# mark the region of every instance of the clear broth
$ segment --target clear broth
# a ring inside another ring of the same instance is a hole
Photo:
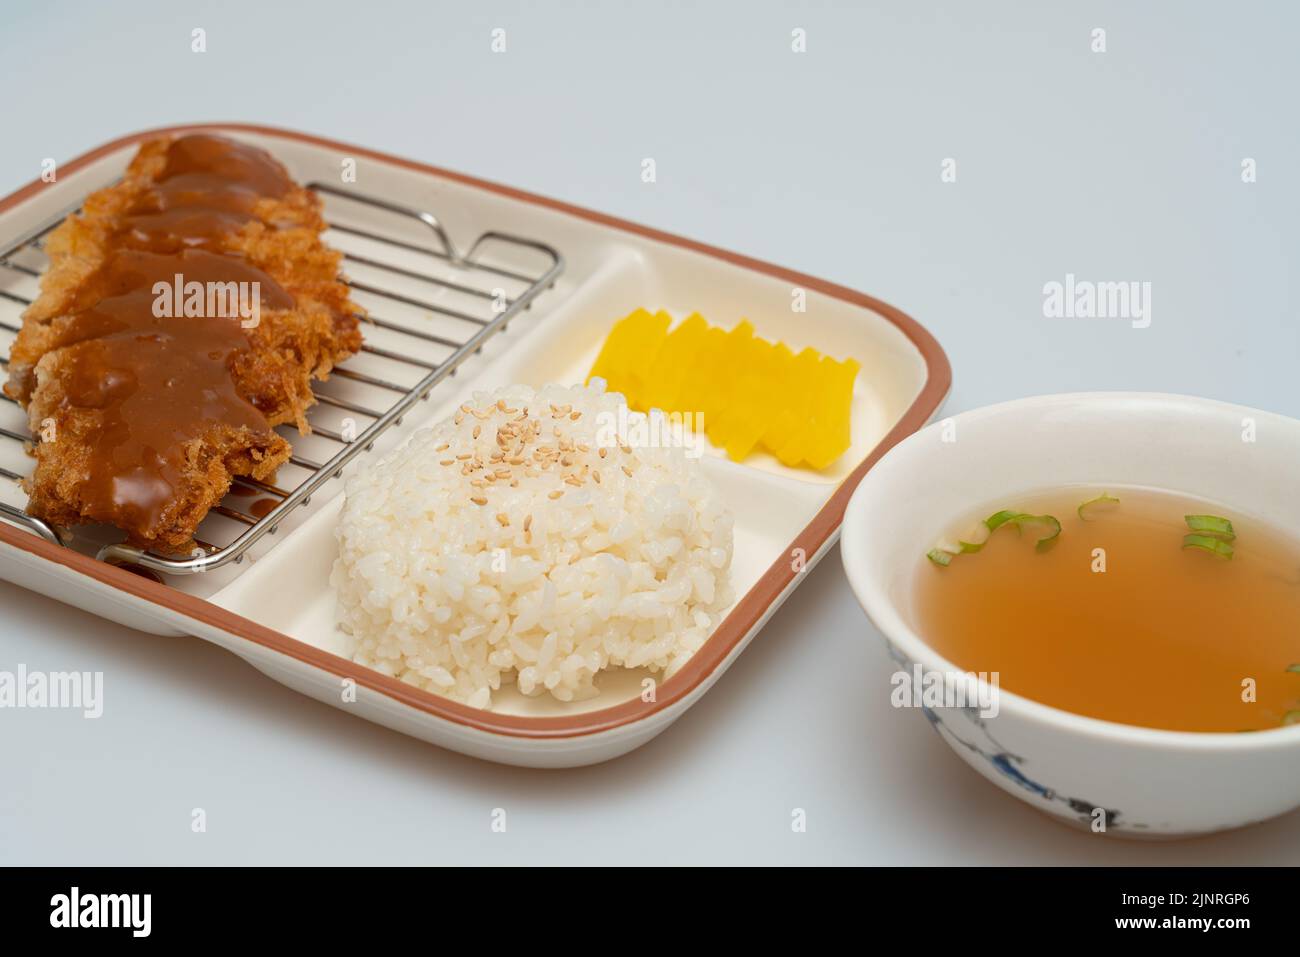
[[[972,517],[971,526],[1002,508],[1055,516],[1063,527],[1054,545],[1041,553],[1034,548],[1037,532],[1006,526],[997,530],[979,552],[954,556],[944,568],[923,558],[914,589],[913,620],[929,645],[963,670],[997,672],[1002,689],[1069,712],[1131,725],[1196,732],[1257,731],[1281,727],[1287,713],[1300,707],[1300,675],[1286,670],[1300,660],[1300,545],[1253,519],[1186,496],[1144,489],[1071,488],[1004,501]],[[1186,514],[1213,514],[1231,519],[1236,535],[1231,560],[1182,546]],[[1121,503],[1081,521],[1077,507],[1107,491]],[[1246,678],[1254,679],[1254,702],[1244,700]]]

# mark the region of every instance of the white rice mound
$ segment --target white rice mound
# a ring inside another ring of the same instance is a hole
[[[385,459],[350,479],[336,536],[340,550],[331,575],[341,628],[355,638],[355,661],[417,686],[482,709],[490,706],[493,692],[513,681],[526,696],[547,693],[564,702],[595,695],[594,675],[612,667],[643,668],[670,675],[702,645],[732,601],[729,572],[733,549],[733,519],[716,489],[684,447],[632,447],[626,443],[635,428],[613,435],[623,398],[595,379],[590,386],[513,387],[476,395],[449,420],[421,432]],[[623,410],[623,422],[636,422],[640,414]]]

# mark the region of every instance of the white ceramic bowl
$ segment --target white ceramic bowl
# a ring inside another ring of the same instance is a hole
[[[1266,519],[1281,532],[1300,539],[1300,420],[1201,398],[1147,393],[1083,393],[1028,398],[967,412],[931,425],[900,443],[865,477],[852,498],[842,528],[842,554],[848,578],[860,602],[902,668],[947,673],[960,670],[929,647],[912,622],[908,600],[919,557],[976,506],[1026,493],[1065,485],[1148,486],[1218,501]],[[1127,726],[1068,713],[1001,690],[997,716],[982,718],[972,709],[926,710],[926,717],[964,760],[1005,790],[1058,819],[1086,827],[1103,818],[1107,835],[1164,837],[1188,836],[1252,824],[1300,807],[1300,726],[1256,733],[1188,733]]]

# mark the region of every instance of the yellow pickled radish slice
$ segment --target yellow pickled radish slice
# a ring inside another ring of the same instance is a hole
[[[727,334],[721,344],[721,353],[718,366],[714,371],[717,387],[711,398],[710,407],[704,410],[706,432],[715,445],[726,448],[730,441],[738,419],[741,414],[740,405],[744,400],[738,375],[753,339],[753,326],[747,320],[743,320]]]
[[[787,443],[772,451],[781,463],[789,467],[799,467],[802,463],[804,451],[804,436],[796,432]]]
[[[765,428],[765,423],[772,413],[769,404],[771,396],[779,392],[779,384],[772,381],[772,355],[774,347],[762,339],[752,338],[744,342],[741,354],[736,357],[739,370],[737,378],[737,391],[731,406],[727,411],[726,452],[733,461],[741,461],[753,451]]]
[[[814,450],[805,457],[809,465],[817,469],[827,468],[851,443],[851,425],[849,415],[852,399],[853,385],[861,365],[852,359],[840,363],[828,358],[823,360],[824,377],[822,390],[818,398],[818,408],[821,415],[817,428],[818,441]]]
[[[669,333],[662,349],[654,360],[650,380],[656,383],[655,390],[660,400],[656,404],[666,412],[691,412],[689,405],[681,401],[682,388],[688,371],[708,332],[707,322],[697,314],[693,314],[680,323]]]
[[[762,448],[787,466],[824,469],[841,456],[851,443],[851,412],[853,385],[861,365],[853,359],[838,361],[808,346],[795,353],[787,344],[758,338],[751,323],[744,319],[729,331],[711,326],[696,312],[674,326],[669,314],[638,309],[613,326],[590,373],[605,379],[610,390],[623,393],[630,407],[643,412],[655,408],[689,417],[700,413],[707,438],[738,462]]]
[[[626,393],[634,387],[633,377],[636,371],[636,365],[645,347],[643,343],[653,337],[657,317],[643,309],[638,309],[615,325],[599,355],[590,376],[599,376],[607,380],[611,391],[622,391],[631,406],[634,398]]]
[[[650,376],[650,370],[656,356],[666,340],[671,318],[666,312],[661,311],[639,324],[636,333],[628,345],[631,354],[627,358],[627,370],[625,374],[628,387],[627,399],[630,406],[639,408],[653,404],[654,386]]]
[[[725,377],[718,371],[726,366],[728,333],[720,328],[710,328],[699,358],[692,368],[691,381],[686,385],[694,397],[692,404],[693,410],[702,412],[706,424],[720,413],[726,398]]]
[[[625,376],[627,358],[631,353],[628,347],[634,335],[638,324],[643,318],[650,319],[650,314],[643,309],[638,309],[615,324],[606,338],[588,377],[588,381],[594,377],[601,377],[608,381],[621,379]]]
[[[762,438],[762,445],[779,458],[778,451],[794,439],[797,434],[801,424],[798,418],[789,408],[781,410],[769,425]]]
[[[765,447],[785,465],[796,468],[802,461],[804,450],[813,437],[810,433],[809,423],[814,398],[818,390],[818,375],[821,354],[812,348],[804,348],[792,360],[789,372],[789,386],[786,396],[786,406],[797,425],[792,431],[764,442]]]
[[[847,406],[851,397],[852,380],[857,371],[828,357],[824,357],[819,365],[819,386],[815,400],[816,427],[809,431],[816,437],[809,444],[804,457],[808,464],[815,469],[824,469],[848,446],[847,419],[833,415],[834,411],[843,406]]]

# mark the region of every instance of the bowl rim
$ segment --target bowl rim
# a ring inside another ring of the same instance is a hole
[[[1269,411],[1201,397],[1171,393],[1132,391],[1088,391],[1032,395],[955,413],[916,432],[892,448],[858,486],[848,504],[841,527],[841,556],[849,584],[869,620],[889,643],[926,671],[969,674],[935,650],[906,622],[880,580],[865,571],[866,536],[855,533],[867,524],[863,516],[873,506],[873,489],[895,463],[947,422],[1006,412],[1047,408],[1067,404],[1128,401],[1163,401],[1202,410],[1235,411],[1289,423],[1288,427],[1300,434],[1300,420]],[[999,710],[1057,729],[1098,740],[1185,751],[1271,751],[1300,748],[1300,725],[1257,732],[1193,732],[1142,727],[1076,714],[997,687]],[[975,676],[982,689],[989,682]]]

